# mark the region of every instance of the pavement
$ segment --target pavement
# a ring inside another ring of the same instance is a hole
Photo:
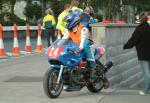
[[[72,92],[67,92],[63,91],[59,97],[55,99],[48,98],[44,93],[42,79],[45,72],[49,67],[49,64],[48,64],[46,55],[44,53],[40,54],[38,53],[34,53],[36,54],[30,54],[19,57],[10,58],[4,59],[0,59],[0,103],[150,103],[150,95],[148,96],[142,96],[138,94],[139,90],[129,89],[128,90],[124,89],[116,89],[118,88],[112,89],[112,88],[104,90],[98,93],[93,93],[89,92],[86,88],[84,88],[80,91]]]

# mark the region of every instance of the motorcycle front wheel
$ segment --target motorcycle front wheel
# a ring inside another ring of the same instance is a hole
[[[61,78],[59,83],[57,83],[57,79],[59,74],[59,70],[58,70],[51,68],[52,69],[48,69],[45,74],[43,80],[43,86],[45,94],[50,98],[56,98],[61,94],[63,87],[63,85],[62,78]]]

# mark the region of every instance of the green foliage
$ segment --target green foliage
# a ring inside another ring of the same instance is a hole
[[[121,8],[130,5],[135,11],[134,10],[133,14],[137,12],[146,11],[150,11],[150,0],[78,0],[80,1],[79,7],[83,9],[84,9],[86,5],[91,5],[94,9],[95,13],[100,13],[100,17],[99,15],[95,15],[96,18],[98,18],[98,20],[101,20],[101,18],[110,20],[114,20],[119,17],[120,18],[124,18],[128,19],[128,18],[124,16],[127,16],[129,12],[130,13],[128,10],[130,9],[125,9],[121,10]],[[49,4],[50,6],[54,13],[54,14],[56,21],[58,16],[63,10],[63,8],[64,4],[68,3],[72,0],[36,0],[41,2],[41,4],[45,4],[44,3],[46,4],[42,6],[46,7],[44,8],[48,7]],[[28,5],[27,6],[25,9],[24,13],[29,20],[33,19],[34,14],[38,20],[40,18],[42,17],[42,9],[41,5],[30,3],[34,0],[23,0],[22,1],[26,1]],[[16,1],[21,1],[21,0],[0,0],[0,13],[3,7],[2,3],[9,2],[11,5],[11,10],[14,10],[13,7]],[[0,22],[2,22],[3,18],[4,17],[0,18]],[[102,11],[98,12],[99,8]],[[43,9],[43,13],[44,11],[46,9]],[[122,5],[121,2],[122,1]],[[102,18],[101,16],[102,14]],[[13,11],[12,12],[13,14]]]
[[[137,0],[139,1],[137,5],[137,10],[138,12],[145,11],[150,11],[150,0]]]
[[[40,19],[42,15],[42,8],[40,4],[39,6],[36,2],[35,4],[29,3],[31,4],[27,4],[27,6],[25,8],[24,15],[29,19],[33,19],[34,15],[36,18],[36,19]]]
[[[8,13],[2,13],[0,16],[0,24],[1,24],[5,26],[12,26],[14,24],[21,25],[25,25],[26,23],[27,22],[21,19],[17,16],[12,13],[6,12]],[[9,19],[9,21],[4,21],[4,16],[7,16]]]
[[[2,1],[0,0],[0,12],[2,9]]]
[[[103,16],[99,14],[94,14],[94,19],[96,19],[101,22],[103,18]]]
[[[51,3],[51,7],[54,13],[54,16],[57,17],[58,17],[58,15],[65,9],[63,9],[65,4],[70,2],[70,0],[52,0]]]

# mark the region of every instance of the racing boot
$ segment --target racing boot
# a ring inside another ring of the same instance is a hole
[[[105,76],[104,75],[103,82],[104,89],[108,89],[110,87],[110,83],[107,77]]]

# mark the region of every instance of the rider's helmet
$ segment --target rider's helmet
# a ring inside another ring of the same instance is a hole
[[[78,13],[74,12],[70,12],[65,18],[65,20],[68,24],[67,25],[67,29],[71,29],[76,26],[76,25],[80,23],[80,17]]]

